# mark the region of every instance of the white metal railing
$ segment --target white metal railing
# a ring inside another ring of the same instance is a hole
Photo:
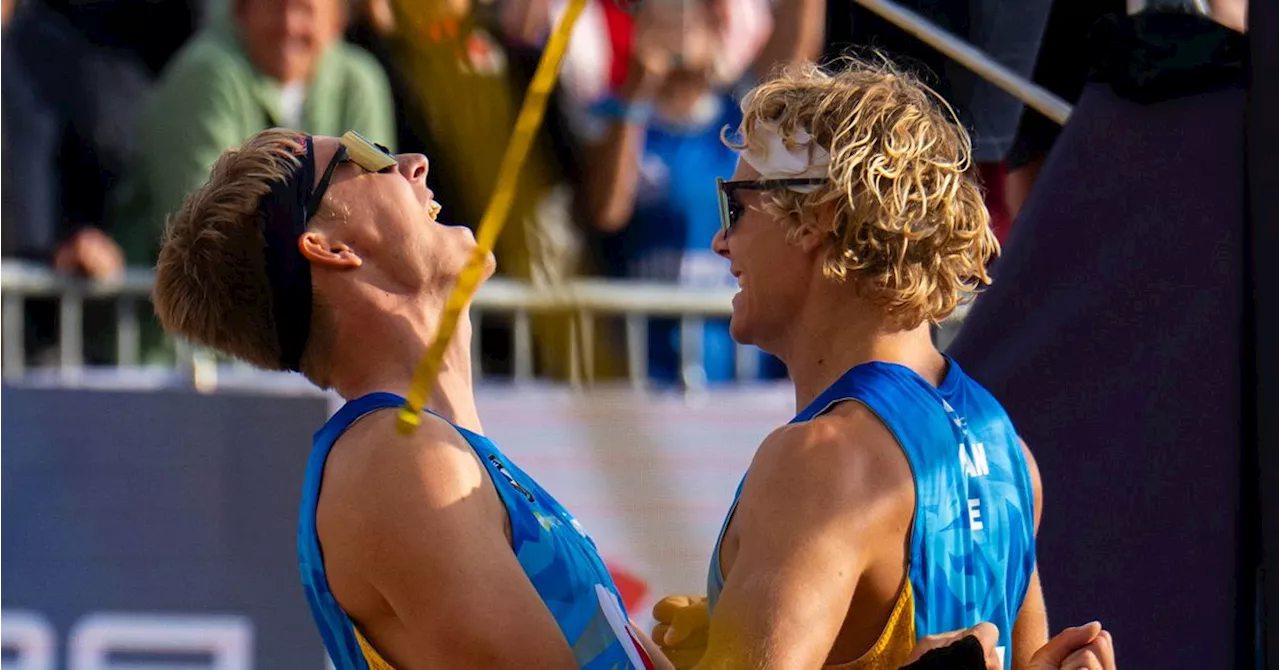
[[[472,306],[474,372],[481,377],[479,334],[485,317],[507,314],[512,322],[512,375],[517,382],[534,378],[534,351],[532,315],[554,313],[571,317],[568,341],[570,383],[577,384],[595,379],[592,364],[597,318],[621,318],[625,325],[624,347],[630,384],[638,388],[646,387],[648,375],[648,319],[656,317],[679,318],[681,333],[680,364],[684,388],[695,389],[706,383],[701,363],[702,328],[707,320],[731,316],[733,290],[697,290],[653,283],[581,279],[556,287],[538,287],[511,279],[493,278],[480,287]],[[0,301],[3,311],[3,374],[10,379],[23,375],[28,367],[24,355],[24,301],[33,298],[54,298],[59,304],[58,356],[55,367],[73,374],[84,366],[83,310],[86,299],[110,299],[117,305],[116,326],[118,367],[136,366],[140,358],[140,317],[151,308],[149,299],[153,277],[150,271],[130,270],[117,280],[95,282],[75,279],[55,274],[45,267],[7,260],[0,267]],[[212,353],[176,344],[176,365],[198,367],[213,360]],[[736,378],[753,378],[758,360],[753,347],[738,348]],[[937,332],[940,346],[947,344],[963,318],[964,308]]]

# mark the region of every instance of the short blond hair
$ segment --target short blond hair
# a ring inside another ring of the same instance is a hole
[[[167,331],[267,370],[283,370],[272,306],[272,295],[265,263],[266,241],[259,224],[259,203],[276,182],[283,181],[300,167],[305,137],[295,131],[270,129],[253,136],[238,149],[227,150],[213,165],[208,182],[187,196],[181,207],[167,222],[157,266],[152,298],[157,315]],[[311,336],[301,364],[302,372],[323,388],[325,373],[311,354],[324,310],[313,299]]]
[[[829,182],[808,194],[781,189],[765,197],[765,208],[776,217],[800,222],[790,233],[817,225],[813,215],[826,205],[835,211],[830,226],[820,232],[830,244],[823,265],[824,276],[837,281],[852,280],[859,294],[885,310],[900,327],[912,328],[926,321],[939,323],[990,281],[986,265],[1000,252],[978,182],[971,172],[971,141],[947,103],[911,75],[897,71],[890,63],[845,59],[838,71],[827,71],[809,62],[779,68],[771,79],[751,90],[742,100],[743,118],[736,141],[725,140],[735,150],[759,150],[758,125],[773,122],[789,147],[802,129],[830,153]]]

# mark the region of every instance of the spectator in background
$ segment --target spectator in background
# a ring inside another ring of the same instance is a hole
[[[257,132],[273,126],[291,127],[310,133],[337,136],[354,129],[375,142],[394,143],[394,112],[388,82],[380,66],[367,52],[341,41],[346,22],[346,4],[341,0],[213,0],[207,25],[174,57],[165,70],[138,129],[139,157],[114,215],[129,264],[151,266],[155,261],[165,217],[179,206],[184,195],[203,183],[213,162],[225,149],[237,146]]]
[[[83,37],[67,19],[39,1],[4,0],[3,7],[3,61],[4,168],[4,256],[52,264],[61,271],[98,278],[112,277],[122,269],[120,250],[101,225],[108,196],[123,170],[133,147],[130,134],[139,100],[148,87],[145,66],[127,53],[100,48]]]
[[[540,50],[536,45],[509,40],[486,15],[486,8],[465,0],[365,0],[369,29],[365,39],[390,73],[402,115],[402,144],[407,149],[432,156],[431,188],[452,194],[439,220],[476,229],[493,195],[500,166]],[[574,158],[564,137],[557,135],[559,113],[553,104],[520,174],[508,219],[495,247],[498,274],[542,285],[558,283],[578,274],[582,243],[573,210]],[[543,376],[565,380],[570,372],[570,320],[566,315],[538,314],[532,320],[535,371]],[[488,317],[480,322],[481,349],[488,357],[480,362],[486,373],[499,375],[511,372],[509,325]]]
[[[103,47],[88,40],[67,17],[39,0],[4,0],[3,9],[2,69],[0,101],[3,117],[3,239],[1,243],[3,257],[49,265],[66,274],[106,280],[119,274],[124,266],[122,251],[102,224],[107,203],[134,149],[131,132],[139,104],[151,81],[145,65],[127,50]],[[25,308],[25,349],[30,361],[38,365],[56,352],[58,322],[56,302],[30,299]],[[108,362],[114,355],[114,323],[109,305],[90,302],[84,314],[88,363]]]
[[[738,127],[741,112],[733,94],[747,75],[762,75],[779,61],[816,58],[822,41],[821,4],[808,0],[784,0],[773,17],[762,0],[700,0],[682,5],[652,2],[642,5],[636,18],[626,78],[620,87],[591,106],[594,124],[582,124],[589,148],[584,197],[587,219],[602,236],[602,251],[607,275],[700,288],[728,288],[737,285],[726,266],[710,249],[709,241],[718,229],[719,202],[713,179],[732,175],[738,156],[721,141],[721,129]],[[682,377],[687,372],[696,374],[697,366],[677,369],[681,347],[679,322],[671,319],[652,319],[649,330],[649,373],[655,383],[701,381]],[[710,383],[735,378],[735,345],[729,335],[727,319],[707,321],[703,332],[701,369]],[[782,376],[781,365],[764,358],[766,377]]]
[[[1054,0],[1043,41],[1035,66],[1034,81],[1074,105],[1085,88],[1090,62],[1082,55],[1092,53],[1089,38],[1091,30],[1103,16],[1124,14],[1127,10],[1136,11],[1146,4],[1169,10],[1197,13],[1201,7],[1188,0],[1156,0],[1134,4],[1119,0]],[[1016,218],[1031,192],[1041,168],[1061,131],[1061,127],[1028,107],[1022,115],[1015,140],[1006,160],[1008,170],[1004,191],[1005,204],[1011,218]],[[1238,32],[1244,32],[1247,3],[1243,0],[1212,0],[1207,7],[1210,18]]]

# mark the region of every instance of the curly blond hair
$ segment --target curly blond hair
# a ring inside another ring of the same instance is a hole
[[[803,130],[830,153],[828,183],[809,193],[784,190],[769,192],[762,208],[774,217],[793,222],[792,236],[807,228],[823,235],[828,243],[822,272],[835,281],[852,280],[859,295],[882,308],[899,327],[912,328],[924,322],[939,323],[990,281],[986,265],[1000,252],[979,185],[971,170],[971,141],[948,104],[911,75],[897,71],[886,59],[876,63],[848,58],[836,72],[806,62],[777,69],[772,78],[751,90],[742,101],[743,119],[738,130],[739,142],[724,138],[733,149],[755,151],[762,147],[761,124],[774,125],[789,149],[795,146],[795,136]],[[816,213],[830,207],[835,215],[819,229]]]
[[[239,148],[226,151],[214,163],[207,182],[186,197],[180,209],[167,221],[152,294],[154,310],[167,331],[268,370],[282,370],[269,281],[265,265],[265,238],[260,228],[258,209],[261,199],[270,192],[272,183],[284,180],[299,167],[304,137],[294,130],[270,129],[253,136]],[[327,311],[313,298],[311,332],[300,370],[320,387],[326,387],[327,365],[318,351],[328,340],[325,330]]]

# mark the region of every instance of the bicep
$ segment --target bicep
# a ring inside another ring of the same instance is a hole
[[[419,481],[385,482],[381,488],[392,493],[375,495],[385,512],[373,520],[368,557],[376,568],[370,571],[372,585],[386,600],[406,633],[413,667],[568,668],[575,666],[573,655],[559,626],[524,572],[506,538],[501,518],[493,513],[500,506],[482,468],[470,452],[457,447],[438,457],[444,459],[470,459],[464,465],[470,478],[459,486],[434,488]],[[434,471],[455,469],[460,465],[430,461],[418,463],[430,479]]]
[[[526,576],[501,534],[457,531],[420,536],[406,543],[400,562],[379,579],[378,587],[409,634],[415,661],[426,667],[462,667],[515,668],[524,667],[573,668],[574,658],[559,627]]]
[[[862,567],[859,551],[825,523],[793,522],[786,532],[758,534],[759,542],[744,537],[711,621],[704,664],[708,668],[817,667],[825,661],[844,621]]]
[[[862,491],[839,474],[843,467],[832,467],[810,456],[789,463],[761,462],[759,456],[745,485],[736,514],[738,546],[725,587],[714,611],[709,630],[707,660],[711,667],[817,667],[826,659],[845,619],[857,581],[864,569],[880,510],[866,504]]]

